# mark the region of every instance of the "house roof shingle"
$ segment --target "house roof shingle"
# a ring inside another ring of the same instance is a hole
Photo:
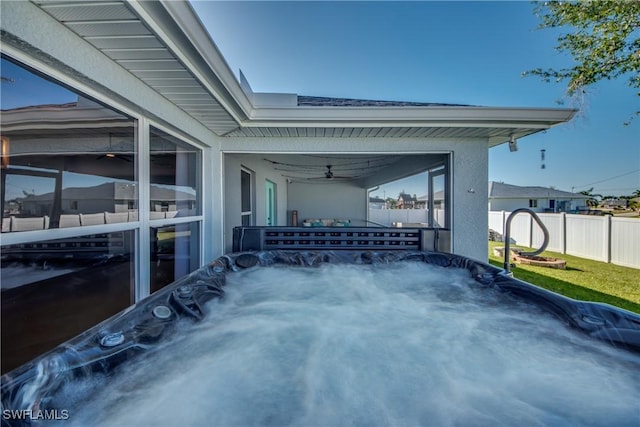
[[[587,199],[590,197],[580,194],[558,190],[551,188],[536,186],[519,186],[502,183],[501,182],[489,181],[489,198],[524,198],[528,199],[537,198],[562,198],[583,199]]]
[[[337,107],[417,107],[440,106],[459,106],[466,107],[470,105],[458,104],[437,103],[423,102],[397,101],[374,100],[343,98],[308,96],[303,96],[297,95],[297,105],[300,106]]]
[[[133,200],[137,199],[137,192],[135,184],[115,182],[107,182],[96,186],[86,187],[70,187],[62,190],[62,199],[95,200],[105,199],[108,200]],[[152,184],[150,187],[150,197],[152,201],[176,201],[195,200],[196,196],[187,192],[174,189],[157,186]],[[23,199],[25,202],[36,201],[44,201],[53,200],[54,196],[53,192],[42,194],[29,196]]]

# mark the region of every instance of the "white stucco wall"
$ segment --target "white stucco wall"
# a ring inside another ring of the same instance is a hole
[[[288,199],[286,179],[272,169],[267,163],[262,160],[262,156],[250,154],[238,154],[228,153],[223,156],[224,182],[224,192],[221,198],[221,203],[224,208],[224,252],[229,252],[232,248],[233,227],[241,225],[241,184],[241,168],[245,168],[253,173],[254,194],[253,198],[255,225],[262,226],[266,225],[265,181],[269,180],[276,184],[276,194],[277,212],[276,217],[277,225],[287,225],[287,209]],[[224,253],[220,252],[218,256]]]
[[[308,184],[295,182],[289,185],[289,210],[298,210],[299,226],[306,219],[338,219],[351,220],[355,225],[363,226],[367,213],[366,196],[367,198],[367,190],[344,183],[326,184]]]
[[[488,217],[487,213],[488,183],[488,144],[485,140],[472,142],[456,142],[452,144],[453,153],[452,170],[452,211],[453,215],[452,236],[452,252],[485,262],[488,258],[487,243]]]

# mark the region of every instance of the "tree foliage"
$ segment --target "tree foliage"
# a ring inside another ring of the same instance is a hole
[[[390,209],[396,209],[397,207],[397,200],[390,197],[386,199],[386,201],[387,207]]]
[[[577,194],[581,194],[590,197],[586,201],[587,206],[594,207],[598,206],[600,198],[601,199],[602,199],[602,195],[598,194],[594,194],[592,193],[594,189],[593,187],[588,190],[581,191]]]
[[[569,53],[575,62],[571,68],[551,69],[539,68],[525,72],[524,75],[537,75],[547,82],[568,80],[567,93],[570,97],[580,96],[585,91],[585,87],[604,79],[613,79],[623,76],[629,75],[629,86],[640,90],[640,0],[580,0],[576,1],[552,1],[537,3],[536,13],[541,19],[540,28],[565,28],[569,31],[559,36],[556,50]],[[640,115],[640,111],[636,111],[635,115]]]

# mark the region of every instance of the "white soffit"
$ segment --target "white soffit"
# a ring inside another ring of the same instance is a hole
[[[537,128],[489,128],[467,127],[448,127],[444,126],[430,127],[419,126],[413,127],[402,126],[394,127],[389,126],[359,127],[277,127],[242,127],[228,134],[231,137],[315,137],[366,138],[407,138],[411,137],[418,138],[478,138],[489,139],[491,147],[505,142],[513,135],[518,138],[544,130]]]
[[[151,31],[124,1],[107,1],[103,2],[83,1],[35,0],[36,4],[53,17],[166,98],[219,135],[225,134],[238,128],[238,122],[205,86],[163,41],[161,37]]]
[[[379,137],[460,138],[480,138],[488,140],[490,146],[501,144],[513,137],[519,138],[542,131],[571,119],[576,111],[571,109],[539,108],[508,108],[461,106],[426,106],[422,107],[299,107],[254,109],[251,122],[229,134],[229,136],[281,136],[364,137],[368,138]]]

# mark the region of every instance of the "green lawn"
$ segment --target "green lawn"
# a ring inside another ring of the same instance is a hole
[[[605,302],[640,314],[640,270],[548,251],[545,251],[540,255],[565,259],[568,267],[564,270],[517,264],[512,270],[514,277],[578,300]],[[493,265],[503,268],[503,259],[493,255],[493,247],[505,245],[500,242],[489,242],[489,262]]]

